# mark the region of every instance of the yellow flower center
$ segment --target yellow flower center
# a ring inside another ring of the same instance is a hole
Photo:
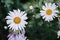
[[[47,15],[51,15],[52,14],[52,10],[51,9],[47,9],[46,12]]]
[[[21,22],[21,18],[17,17],[15,17],[14,20],[15,23],[18,24]]]

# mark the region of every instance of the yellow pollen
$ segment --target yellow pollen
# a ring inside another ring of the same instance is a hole
[[[47,15],[51,15],[52,14],[52,10],[51,9],[47,9],[46,12]]]
[[[18,24],[21,22],[21,18],[17,17],[15,17],[14,20],[15,23]]]

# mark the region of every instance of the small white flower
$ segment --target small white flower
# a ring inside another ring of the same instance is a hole
[[[57,32],[58,37],[57,37],[58,39],[60,35],[60,31]]]
[[[4,29],[7,29],[9,27],[5,26],[4,25]]]
[[[27,16],[27,12],[26,14],[24,10],[24,12],[19,10],[20,9],[16,10],[13,10],[13,12],[10,11],[10,13],[7,13],[10,15],[6,16],[7,22],[9,29],[15,30],[14,31],[19,29],[20,30],[21,30],[26,26],[24,25],[28,23],[26,22]]]
[[[44,17],[42,18],[46,20],[44,21],[48,21],[48,22],[53,20],[53,18],[57,17],[58,9],[57,11],[57,7],[54,2],[53,4],[50,3],[45,3],[45,6],[42,7],[43,10],[39,11],[41,12],[40,15]]]
[[[33,9],[33,6],[29,6],[29,9]]]

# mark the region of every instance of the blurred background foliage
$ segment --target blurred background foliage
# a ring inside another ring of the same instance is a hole
[[[9,33],[6,22],[5,17],[8,15],[9,11],[12,11],[16,9],[20,9],[22,11],[26,11],[27,13],[28,18],[27,22],[28,20],[28,25],[25,25],[28,27],[25,28],[26,32],[26,35],[29,40],[60,40],[60,39],[57,38],[57,32],[59,29],[58,25],[59,21],[58,23],[58,18],[55,18],[53,21],[49,22],[44,21],[40,15],[39,16],[40,11],[42,8],[42,7],[46,1],[47,2],[56,3],[56,6],[59,1],[60,3],[60,0],[1,0],[0,3],[0,40],[8,40],[7,37],[7,36]],[[33,6],[33,7],[31,10],[30,7]],[[60,11],[60,6],[58,8]]]

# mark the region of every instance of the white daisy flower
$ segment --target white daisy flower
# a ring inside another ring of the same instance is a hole
[[[21,32],[23,33],[17,34],[9,34],[8,36],[8,40],[26,40],[27,37],[25,37],[25,31]]]
[[[32,5],[28,7],[30,8],[28,9],[34,9]]]
[[[44,21],[48,21],[48,22],[53,20],[53,18],[57,17],[58,9],[57,11],[57,7],[54,2],[53,4],[50,3],[45,3],[45,6],[42,7],[43,10],[39,11],[41,12],[40,15],[44,17],[42,18],[46,20]]]
[[[13,12],[10,11],[10,13],[7,13],[10,15],[6,16],[7,22],[9,29],[15,30],[14,31],[19,29],[20,30],[21,30],[26,26],[24,25],[28,23],[26,22],[27,16],[27,12],[26,14],[24,10],[24,12],[19,10],[20,9],[16,10],[13,10]]]

